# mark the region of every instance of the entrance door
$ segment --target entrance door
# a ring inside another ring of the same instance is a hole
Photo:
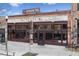
[[[45,44],[44,39],[44,33],[40,32],[38,36],[38,45],[44,45]]]
[[[58,42],[56,44],[60,45],[61,43],[61,34],[59,33],[55,33],[54,35],[54,39]]]
[[[66,34],[60,33],[55,33],[54,36],[55,40],[59,41],[58,42],[58,45],[66,45],[67,43],[67,38]]]
[[[67,34],[61,34],[61,38],[62,42],[61,44],[63,45],[67,45]]]

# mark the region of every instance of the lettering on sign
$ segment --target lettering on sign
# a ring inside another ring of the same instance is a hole
[[[56,16],[48,15],[50,16],[36,16],[32,17],[34,16],[30,17],[27,17],[23,18],[25,17],[20,18],[19,16],[19,18],[15,18],[14,20],[14,18],[8,19],[8,23],[13,23],[26,22],[30,22],[32,20],[34,22],[47,22],[52,21],[50,22],[57,21],[67,21],[68,20],[68,16],[66,15],[62,15],[58,16],[60,15]]]

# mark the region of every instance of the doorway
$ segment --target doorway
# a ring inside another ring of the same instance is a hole
[[[38,35],[38,45],[45,45],[44,37],[44,33],[42,32],[41,31]]]
[[[67,43],[67,35],[63,33],[55,33],[54,35],[55,41],[56,39],[58,43],[56,44],[61,45],[66,45]]]

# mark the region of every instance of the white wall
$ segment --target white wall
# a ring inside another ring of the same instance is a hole
[[[50,22],[59,21],[67,21],[68,20],[68,16],[66,15],[62,15],[58,16],[60,15],[56,16],[48,15],[46,16],[47,15],[43,16],[34,16],[26,17],[28,16],[24,17],[20,16],[22,17],[9,17],[8,23],[12,23],[25,22],[30,22],[32,20],[34,22],[45,22],[52,21]]]

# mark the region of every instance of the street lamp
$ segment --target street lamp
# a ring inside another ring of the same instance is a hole
[[[5,32],[5,39],[6,49],[7,57],[8,55],[8,42],[7,44],[8,41],[7,36],[8,32],[7,29],[8,23],[7,25],[8,17],[9,16],[5,16],[6,23]]]

